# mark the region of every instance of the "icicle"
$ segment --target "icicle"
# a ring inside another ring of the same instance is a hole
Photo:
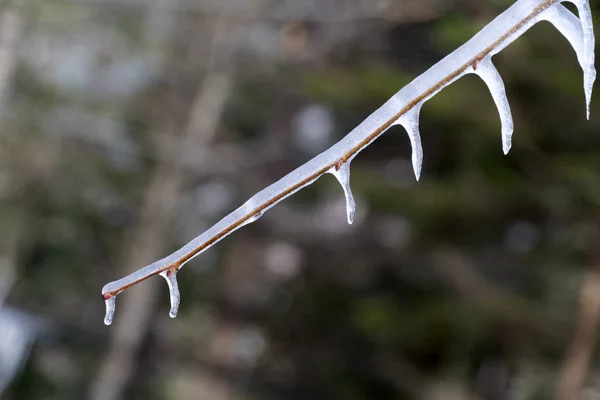
[[[514,126],[512,116],[503,81],[499,73],[493,64],[490,58],[486,58],[481,61],[473,68],[473,72],[479,76],[486,84],[490,92],[498,110],[501,121],[502,141],[502,145],[504,154],[508,153],[511,147],[513,130]]]
[[[411,143],[412,153],[411,159],[414,172],[417,182],[420,178],[422,169],[423,157],[423,152],[419,128],[419,116],[422,103],[415,106],[399,119],[398,123],[404,127],[409,137]]]
[[[586,113],[588,120],[590,115],[590,104],[593,86],[596,77],[596,73],[594,65],[594,43],[593,26],[591,26],[591,15],[589,9],[589,4],[585,1],[574,1],[578,8],[581,19],[580,19],[565,7],[558,3],[544,11],[539,18],[547,21],[553,24],[556,29],[567,39],[575,51],[577,56],[578,61],[584,73],[584,90],[586,101]]]
[[[160,273],[161,276],[164,277],[167,282],[169,289],[171,309],[170,308],[169,316],[174,319],[177,315],[180,302],[180,293],[178,288],[178,284],[176,278],[177,271],[174,271],[169,269]]]
[[[341,185],[344,191],[346,203],[347,220],[349,224],[353,224],[355,213],[355,201],[351,190],[350,183],[350,161],[347,161],[341,164],[337,170],[335,166],[329,172],[334,175]]]
[[[588,121],[590,116],[590,106],[593,86],[596,76],[596,72],[594,64],[595,56],[595,40],[592,17],[589,1],[585,0],[575,0],[574,3],[577,6],[583,32],[584,62],[582,68],[584,71],[584,88],[586,100],[586,114]]]
[[[106,312],[104,320],[105,325],[111,325],[115,313],[116,305],[116,296],[111,296],[107,298],[105,297]]]

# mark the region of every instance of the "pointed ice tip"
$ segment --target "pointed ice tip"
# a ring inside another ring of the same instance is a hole
[[[584,83],[585,91],[586,113],[586,117],[588,121],[590,118],[591,101],[593,86],[596,77],[596,73],[594,68],[587,79],[587,82]]]
[[[509,151],[510,152],[511,147],[511,143],[510,141],[508,142],[503,143],[503,151],[504,155],[508,155]]]
[[[420,179],[422,167],[423,166],[418,163],[413,162],[413,168],[416,180],[417,181],[421,180]]]
[[[417,182],[420,178],[422,169],[422,161],[423,163],[422,157],[423,157],[420,139],[420,137],[418,136],[411,140],[413,146],[412,163],[414,174]]]

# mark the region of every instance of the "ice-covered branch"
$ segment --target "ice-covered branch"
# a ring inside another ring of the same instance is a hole
[[[312,183],[325,173],[332,173],[341,184],[346,198],[348,223],[352,223],[355,206],[350,187],[350,161],[361,151],[393,125],[400,124],[407,130],[413,151],[412,160],[416,178],[419,179],[423,157],[419,129],[419,112],[423,103],[465,74],[474,73],[481,77],[489,88],[501,118],[503,150],[506,154],[510,149],[513,124],[510,108],[501,77],[490,59],[519,37],[532,26],[542,20],[550,21],[566,38],[574,49],[584,74],[584,91],[588,118],[592,89],[596,74],[594,66],[594,38],[591,14],[588,0],[572,0],[578,10],[579,18],[560,4],[562,0],[518,0],[466,43],[440,61],[398,92],[335,145],[253,196],[249,200],[206,231],[172,254],[141,269],[124,278],[107,284],[101,291],[107,306],[105,324],[111,324],[115,306],[115,297],[124,290],[158,273],[166,279],[171,293],[171,316],[175,317],[179,301],[179,295],[175,278],[177,271],[186,263],[237,229],[256,220],[277,203]]]

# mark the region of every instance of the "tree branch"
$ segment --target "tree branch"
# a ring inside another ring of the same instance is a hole
[[[402,89],[335,145],[253,196],[245,203],[206,231],[172,254],[145,267],[119,280],[106,284],[102,290],[102,295],[107,304],[107,314],[114,312],[115,297],[124,290],[150,277],[160,274],[172,276],[186,263],[228,235],[246,224],[256,221],[265,212],[279,202],[315,181],[327,172],[336,176],[344,189],[348,205],[348,214],[350,223],[352,198],[349,186],[349,165],[353,158],[388,129],[397,124],[404,126],[409,135],[413,149],[413,165],[418,180],[422,158],[422,154],[418,123],[421,106],[444,88],[466,74],[471,73],[479,75],[488,86],[498,107],[503,127],[503,148],[505,153],[509,150],[512,131],[512,121],[505,96],[503,83],[490,58],[502,50],[540,20],[550,21],[567,39],[573,47],[584,73],[584,88],[588,113],[592,87],[596,74],[594,67],[594,39],[590,8],[587,0],[573,0],[579,11],[580,19],[560,4],[562,0],[519,0],[463,45],[443,59]]]

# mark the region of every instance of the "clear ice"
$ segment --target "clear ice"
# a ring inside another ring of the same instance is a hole
[[[355,213],[355,201],[351,190],[350,183],[350,161],[345,161],[336,171],[336,167],[333,167],[330,172],[334,175],[341,185],[343,189],[346,201],[347,220],[349,224],[353,224]]]
[[[398,120],[398,124],[402,125],[407,132],[411,144],[412,152],[411,160],[417,182],[420,178],[423,160],[423,152],[419,128],[419,119],[421,104],[417,104]]]
[[[177,315],[180,302],[180,294],[176,277],[177,272],[172,272],[170,275],[169,272],[171,270],[167,270],[160,273],[160,274],[166,281],[168,285],[169,289],[170,300],[171,308],[169,314],[170,318],[175,318]]]
[[[256,221],[262,217],[263,213],[264,212],[257,212],[257,213],[253,215],[249,218],[248,219],[246,223],[248,223],[246,224],[252,223]]]
[[[593,86],[596,76],[596,71],[594,65],[594,46],[595,41],[589,4],[588,1],[576,0],[572,2],[577,6],[579,14],[579,18],[566,8],[562,4],[558,3],[541,13],[539,19],[548,21],[567,39],[575,51],[579,63],[583,71],[584,77],[584,90],[586,102],[586,114],[588,121],[590,116],[590,106]]]
[[[477,74],[486,84],[496,105],[501,121],[502,145],[504,154],[507,154],[511,148],[512,136],[514,126],[510,106],[506,94],[504,83],[499,73],[493,64],[490,58],[486,57],[473,69],[473,73]]]
[[[115,313],[116,305],[116,296],[114,296],[110,298],[106,300],[105,299],[106,311],[104,321],[105,325],[111,325]]]
[[[573,0],[572,2],[577,6],[583,32],[583,36],[584,60],[581,66],[584,72],[584,89],[586,101],[586,114],[588,121],[590,116],[590,106],[593,86],[596,76],[596,72],[594,64],[595,56],[594,50],[595,46],[595,40],[591,10],[588,0]]]

